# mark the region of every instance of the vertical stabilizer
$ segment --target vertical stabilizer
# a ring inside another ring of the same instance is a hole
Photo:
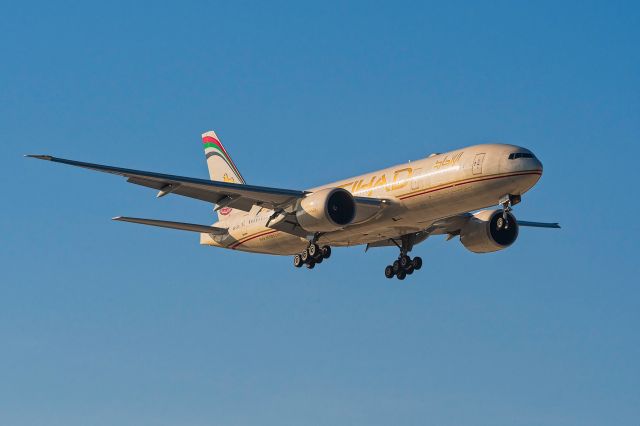
[[[202,138],[210,179],[214,181],[220,181],[241,184],[245,184],[245,181],[231,158],[214,131],[209,131],[202,134]],[[227,207],[223,207],[218,210],[219,220],[223,221],[237,211]]]

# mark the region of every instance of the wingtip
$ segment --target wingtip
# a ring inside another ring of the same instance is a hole
[[[34,158],[44,160],[51,161],[53,157],[49,155],[41,155],[31,154],[27,154],[23,156],[29,158]]]
[[[121,216],[115,216],[117,217],[113,217],[112,220],[116,221],[120,221],[124,218]]]

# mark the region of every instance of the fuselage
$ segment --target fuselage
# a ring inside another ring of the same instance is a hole
[[[345,229],[323,234],[318,243],[336,246],[346,246],[370,243],[426,229],[437,220],[451,216],[497,205],[500,198],[508,194],[521,195],[533,187],[541,177],[543,168],[541,162],[528,150],[519,146],[502,144],[483,144],[439,154],[433,154],[426,158],[406,163],[310,189],[309,193],[325,188],[337,187],[344,188],[355,196],[389,199],[391,204],[377,217],[351,225]],[[266,225],[274,211],[254,206],[251,211],[226,220],[223,226],[228,227],[229,235],[223,238],[216,239],[208,234],[201,234],[201,244],[217,246],[244,251],[273,254],[290,255],[298,253],[308,246],[308,240],[269,228]]]

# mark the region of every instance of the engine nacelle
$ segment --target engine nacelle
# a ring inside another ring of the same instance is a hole
[[[462,229],[460,235],[460,241],[467,249],[475,253],[486,253],[498,251],[506,248],[513,244],[517,238],[519,230],[517,222],[515,218],[511,213],[507,213],[508,219],[508,226],[504,227],[503,214],[502,210],[483,210],[473,215]]]
[[[296,214],[297,220],[301,227],[310,232],[328,232],[338,230],[351,223],[355,217],[356,209],[356,205],[352,195],[344,189],[340,188],[325,188],[309,195],[302,199],[297,209]]]

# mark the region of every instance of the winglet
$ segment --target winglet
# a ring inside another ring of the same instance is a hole
[[[49,155],[42,155],[26,154],[28,155],[24,155],[24,157],[33,158],[50,161],[54,158],[53,157]]]

